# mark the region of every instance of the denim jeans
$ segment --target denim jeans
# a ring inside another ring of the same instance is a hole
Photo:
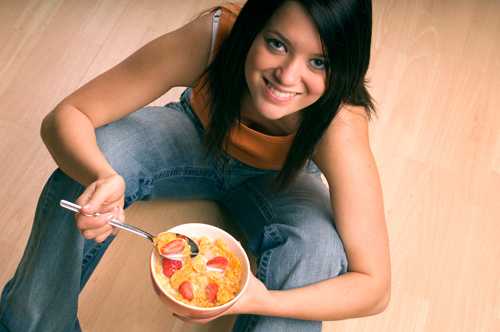
[[[163,107],[146,107],[120,120],[97,129],[96,135],[99,146],[112,166],[126,180],[125,207],[130,206],[134,201],[159,198],[194,199],[214,200],[227,210],[246,238],[247,249],[258,258],[256,275],[271,290],[283,290],[300,287],[337,276],[347,271],[347,262],[342,243],[336,231],[332,217],[329,192],[321,180],[319,170],[312,162],[308,163],[287,189],[277,192],[272,185],[277,172],[254,168],[226,155],[216,158],[206,154],[203,144],[204,129],[189,105],[190,89],[186,89],[179,102],[167,104]],[[4,287],[0,304],[0,330],[14,332],[71,332],[80,330],[77,315],[77,302],[79,294],[113,238],[109,238],[101,244],[83,238],[75,226],[73,214],[57,206],[60,199],[76,200],[84,188],[60,170],[56,170],[45,185],[38,202],[31,234],[24,254],[14,276]],[[322,322],[252,315],[239,315],[233,328],[233,332],[254,331],[320,331]]]

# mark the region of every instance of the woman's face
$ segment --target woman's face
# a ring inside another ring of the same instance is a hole
[[[294,1],[288,1],[273,15],[269,22],[257,36],[250,49],[245,64],[245,76],[248,87],[248,95],[245,96],[244,105],[257,111],[261,117],[270,120],[282,119],[294,114],[317,101],[325,91],[326,71],[326,61],[322,48],[320,37],[312,20],[300,5]]]

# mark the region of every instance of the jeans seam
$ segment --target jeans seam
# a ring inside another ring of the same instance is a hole
[[[175,167],[167,169],[163,169],[157,172],[150,180],[148,185],[152,186],[154,181],[157,181],[170,178],[181,177],[189,177],[194,179],[199,178],[203,178],[209,180],[213,182],[217,188],[222,189],[224,184],[209,168],[204,168],[192,167],[189,166],[185,167]]]
[[[153,181],[160,180],[166,178],[173,177],[181,175],[181,176],[202,177],[215,178],[211,173],[209,169],[202,169],[194,167],[186,166],[188,167],[175,167],[167,169],[163,169],[157,172],[151,179]]]
[[[245,184],[248,190],[254,193],[254,198],[260,211],[264,217],[266,221],[266,223],[270,224],[275,218],[273,211],[271,206],[265,198],[257,189],[256,187],[251,184],[247,182],[246,184]]]
[[[97,243],[93,248],[89,250],[89,253],[84,256],[82,260],[82,275],[85,268],[91,260],[92,258],[96,256],[97,251],[102,247],[102,245],[101,243]]]
[[[270,279],[268,267],[273,253],[274,248],[270,248],[263,253],[260,257],[256,275],[258,279],[262,281],[266,286],[268,279]],[[272,239],[278,243],[284,243],[283,238],[276,226],[272,224],[264,226],[264,233],[268,234]],[[247,332],[254,328],[258,321],[259,315],[250,315],[247,321],[246,327],[244,329],[245,332]]]
[[[268,233],[274,240],[282,241],[282,236],[278,234],[278,230],[272,225],[272,221],[275,217],[270,205],[265,198],[260,193],[257,188],[253,186],[249,183],[245,183],[245,187],[254,194],[253,196],[257,203],[256,205],[262,214],[267,224],[264,228],[264,233]],[[268,267],[271,257],[273,249],[272,248],[265,251],[260,257],[256,273],[256,277],[266,285],[268,278]],[[242,332],[250,332],[255,327],[258,322],[259,316],[257,315],[250,314],[246,321],[246,325],[242,327]]]
[[[191,95],[191,88],[186,88],[181,95],[179,102],[181,108],[180,110],[187,114],[190,118],[198,132],[201,136],[204,136],[205,130],[206,130],[203,124],[197,115],[194,111],[191,105],[189,100]]]

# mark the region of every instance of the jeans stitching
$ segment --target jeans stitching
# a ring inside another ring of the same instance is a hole
[[[207,180],[212,181],[216,187],[221,191],[224,185],[224,184],[221,180],[221,178],[216,176],[216,174],[208,168],[184,167],[173,167],[175,168],[165,169],[161,170],[155,174],[151,180],[151,186],[153,186],[153,182],[165,179],[179,177],[189,177],[194,179],[199,178],[203,178]]]
[[[204,126],[198,117],[195,113],[189,101],[189,99],[191,95],[191,88],[186,88],[181,95],[180,100],[179,102],[181,107],[180,110],[187,114],[190,118],[198,132],[201,136],[204,136],[205,131],[205,127]]]
[[[274,248],[272,248],[265,251],[260,257],[256,275],[258,279],[267,285],[267,282],[270,278],[270,272],[268,268],[273,252]],[[283,237],[275,225],[271,224],[264,227],[264,233],[269,235],[277,244],[283,243]],[[255,327],[258,321],[259,317],[258,315],[250,315],[247,321],[246,325],[245,332],[251,331],[250,330]]]
[[[274,214],[271,206],[262,194],[258,191],[256,187],[251,184],[247,182],[245,185],[249,191],[253,192],[254,199],[255,199],[258,207],[260,211],[263,215],[266,220],[266,223],[271,223],[275,216]]]
[[[96,254],[98,251],[102,246],[100,243],[96,243],[96,245],[92,247],[89,251],[84,257],[82,261],[82,272],[84,271],[88,264],[96,255]]]
[[[212,172],[208,169],[203,169],[192,167],[173,167],[175,168],[165,169],[161,170],[153,176],[152,180],[160,180],[166,178],[177,176],[181,176],[200,177],[205,177],[212,180],[216,177],[210,174]]]
[[[245,186],[247,190],[252,192],[258,208],[262,214],[267,223],[271,223],[274,218],[275,217],[273,213],[270,205],[265,198],[258,190],[257,188],[250,184],[246,182]],[[261,280],[265,285],[268,279],[268,266],[272,253],[272,249],[268,249],[260,256],[258,265],[256,273],[256,277]],[[250,315],[247,317],[246,324],[242,327],[243,332],[248,332],[255,327],[259,319],[259,315]],[[272,233],[271,237],[274,239],[281,239],[281,236],[277,236],[273,225],[269,224],[264,227],[264,233],[268,232]]]

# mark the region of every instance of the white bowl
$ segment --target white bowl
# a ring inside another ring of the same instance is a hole
[[[189,223],[176,226],[166,231],[179,233],[194,238],[205,236],[213,240],[220,239],[226,243],[230,251],[232,251],[241,262],[242,272],[241,286],[238,294],[230,301],[221,305],[213,307],[201,307],[190,305],[176,299],[161,287],[154,272],[157,255],[156,250],[153,249],[150,260],[150,268],[153,285],[156,292],[171,311],[179,315],[194,318],[205,318],[214,316],[225,311],[238,301],[248,285],[250,269],[250,265],[248,257],[240,242],[224,230],[211,225],[200,223]]]

